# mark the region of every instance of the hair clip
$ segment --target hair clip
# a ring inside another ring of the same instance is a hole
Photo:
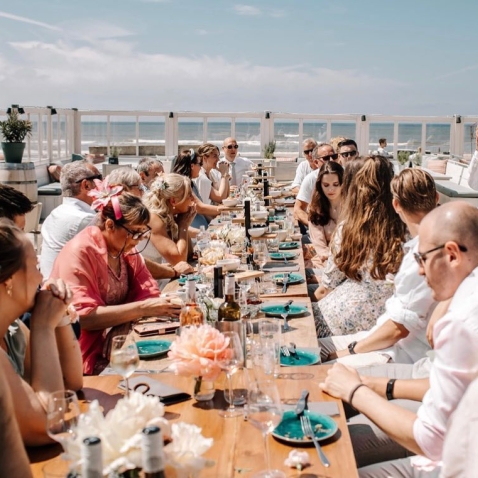
[[[158,186],[157,190],[165,190],[169,188],[169,184],[161,177],[158,177],[155,182]]]
[[[96,188],[88,192],[88,196],[95,198],[91,206],[95,211],[101,211],[111,202],[115,215],[115,219],[118,220],[123,217],[120,206],[118,197],[124,189],[122,185],[109,186],[108,181],[108,177],[101,181],[95,178],[94,181]]]

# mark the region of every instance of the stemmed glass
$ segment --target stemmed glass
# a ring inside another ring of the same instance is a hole
[[[263,268],[264,266],[267,262],[269,258],[267,249],[264,243],[258,243],[254,248],[253,259],[256,264],[259,265],[261,271],[263,272]]]
[[[65,445],[67,441],[75,437],[76,428],[80,414],[80,409],[78,399],[76,393],[70,390],[60,390],[51,393],[48,397],[47,404],[47,434],[53,439],[61,444],[67,453],[67,448]]]
[[[223,417],[228,418],[242,415],[242,411],[236,409],[234,405],[232,379],[232,374],[242,367],[244,363],[244,358],[243,347],[238,333],[233,331],[227,331],[222,334],[229,339],[229,343],[227,347],[226,352],[216,359],[220,367],[225,371],[228,382],[228,389],[229,405],[228,409],[219,411],[219,414]]]
[[[270,463],[270,453],[268,440],[268,436],[276,427],[280,422],[282,418],[282,410],[279,393],[274,381],[269,380],[251,382],[249,390],[248,401],[244,411],[247,415],[248,421],[262,432],[264,441],[267,469],[254,474],[252,478],[286,478],[286,475],[281,471],[276,469],[272,470]]]
[[[125,396],[129,398],[129,386],[128,379],[135,371],[139,366],[140,361],[137,347],[132,335],[118,335],[112,339],[112,347],[110,359],[110,363],[112,368],[125,379]]]

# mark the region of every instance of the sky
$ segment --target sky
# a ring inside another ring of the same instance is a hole
[[[0,2],[0,106],[5,108],[12,104],[87,109],[226,112],[267,111],[294,113],[334,114],[346,113],[398,115],[478,115],[478,71],[477,44],[478,0],[269,0],[236,2],[227,0],[18,0],[13,2]]]

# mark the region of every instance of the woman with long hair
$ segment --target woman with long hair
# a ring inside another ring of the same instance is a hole
[[[229,185],[230,174],[229,173],[229,165],[224,161],[218,164],[220,152],[218,147],[210,143],[205,143],[198,148],[197,155],[202,162],[202,168],[198,177],[194,181],[201,197],[205,204],[221,204],[223,199],[227,198],[230,190]]]
[[[323,274],[321,285],[314,295],[319,301],[316,311],[316,328],[318,337],[325,337],[331,335],[347,335],[363,330],[369,330],[384,310],[385,301],[393,292],[393,286],[386,279],[397,272],[403,256],[402,246],[405,236],[405,227],[393,207],[390,184],[393,177],[393,171],[388,160],[380,156],[366,157],[363,165],[352,179],[348,188],[342,217],[334,235],[329,258]]]
[[[104,182],[98,185],[101,191],[96,191],[97,198],[91,206],[98,211],[97,225],[87,227],[66,244],[55,261],[51,277],[64,277],[73,290],[73,302],[79,314],[82,331],[79,340],[83,358],[83,373],[90,375],[100,373],[108,363],[111,340],[114,336],[127,333],[130,329],[132,322],[142,317],[153,316],[178,316],[181,308],[159,297],[159,290],[155,281],[146,267],[143,259],[136,247],[141,240],[149,237],[151,231],[148,225],[150,218],[149,211],[139,198],[129,193],[122,193],[121,185],[111,188]]]

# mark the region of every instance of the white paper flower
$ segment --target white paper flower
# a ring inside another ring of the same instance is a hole
[[[303,469],[307,465],[311,462],[308,453],[305,451],[300,451],[295,449],[290,451],[288,458],[284,462],[285,465],[294,468],[298,469],[299,471]]]
[[[181,423],[176,423],[172,425],[172,442],[165,446],[164,451],[168,464],[176,469],[178,478],[190,476],[196,476],[205,466],[212,466],[212,462],[202,457],[205,452],[209,450],[213,443],[213,438],[206,438],[201,435],[201,428],[191,424]]]

